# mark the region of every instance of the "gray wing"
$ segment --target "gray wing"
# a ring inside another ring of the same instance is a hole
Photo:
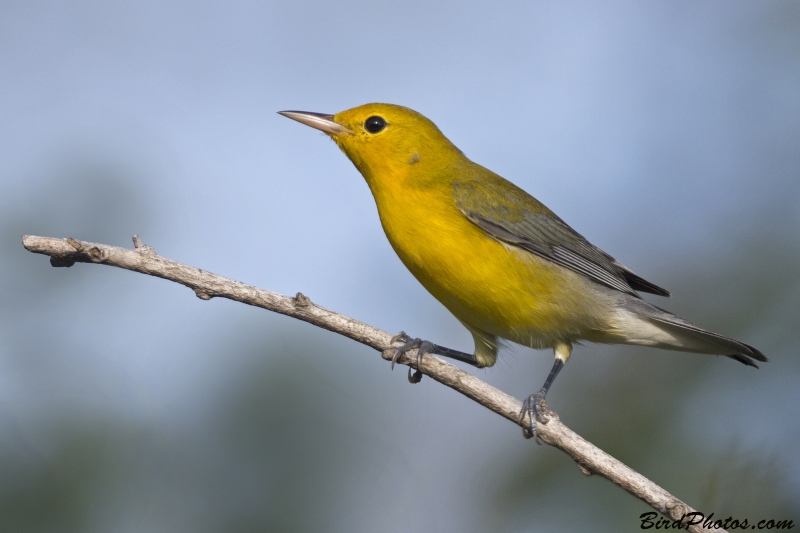
[[[612,257],[590,243],[542,204],[520,189],[503,179],[504,183],[468,182],[457,185],[454,190],[457,206],[466,217],[493,238],[504,243],[518,247],[556,264],[574,271],[600,284],[638,297],[635,291],[647,292],[663,296],[670,296],[668,291],[643,279],[618,262]]]

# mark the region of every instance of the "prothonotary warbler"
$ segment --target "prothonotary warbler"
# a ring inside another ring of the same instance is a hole
[[[545,423],[542,404],[553,381],[570,356],[573,344],[582,340],[597,343],[641,345],[680,351],[724,355],[750,366],[768,359],[754,347],[703,329],[640,298],[637,291],[669,297],[669,292],[635,274],[608,254],[588,242],[547,207],[510,182],[467,158],[429,119],[410,109],[395,105],[377,103],[360,106],[333,115],[285,110],[280,114],[327,133],[363,175],[372,193],[386,237],[406,267],[474,336],[475,351],[471,356],[398,333],[394,340],[404,341],[395,356],[417,347],[420,361],[425,353],[439,353],[483,368],[495,365],[501,339],[537,349],[552,348],[555,362],[541,390],[525,399],[519,422],[528,416],[532,430],[522,430],[526,437],[535,436],[536,422]],[[422,374],[409,375],[416,382]]]

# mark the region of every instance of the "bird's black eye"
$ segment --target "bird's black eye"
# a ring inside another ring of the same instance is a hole
[[[386,121],[382,117],[378,116],[372,116],[367,118],[364,124],[365,129],[369,132],[373,134],[379,133],[381,131],[386,127]]]

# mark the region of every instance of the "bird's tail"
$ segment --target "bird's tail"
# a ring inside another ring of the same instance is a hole
[[[767,357],[757,349],[744,343],[705,330],[675,315],[637,298],[630,297],[624,300],[617,313],[617,326],[627,344],[645,345],[672,350],[728,356],[744,364],[758,368],[754,360],[768,362]]]

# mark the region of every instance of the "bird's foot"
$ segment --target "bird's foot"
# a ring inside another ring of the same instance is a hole
[[[537,429],[537,423],[546,424],[547,420],[544,417],[544,413],[547,409],[545,398],[547,391],[543,388],[539,392],[530,395],[524,400],[519,419],[521,425],[527,415],[529,420],[530,428],[522,427],[523,436],[527,439],[534,438],[537,444],[542,444],[538,436]]]
[[[394,355],[391,361],[391,368],[393,369],[396,362],[400,356],[406,352],[414,349],[418,349],[417,358],[417,369],[413,374],[410,367],[408,371],[408,381],[413,384],[420,382],[423,375],[420,369],[423,356],[426,354],[433,353],[434,349],[434,345],[430,342],[417,338],[412,338],[402,331],[391,338],[390,344],[397,342],[403,342],[403,345],[394,349]]]

